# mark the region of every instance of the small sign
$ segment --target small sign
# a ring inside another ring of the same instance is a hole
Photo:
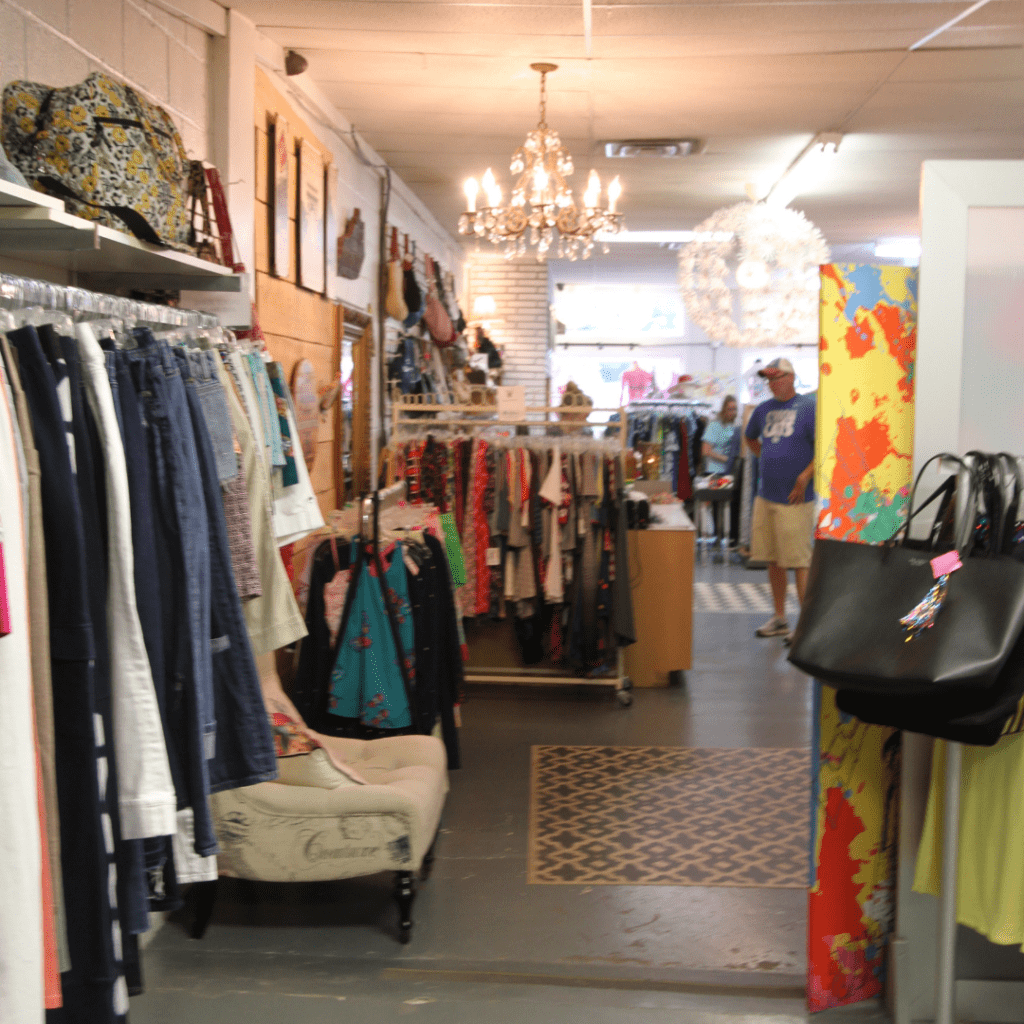
[[[525,388],[521,386],[498,386],[496,390],[497,394],[497,407],[499,419],[516,419],[525,417]]]
[[[489,566],[495,567],[500,565],[500,548],[496,547],[490,547],[486,549],[486,565]]]

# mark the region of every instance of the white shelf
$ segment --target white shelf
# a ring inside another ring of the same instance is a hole
[[[0,180],[0,207],[35,207],[42,206],[63,211],[65,206],[61,200],[47,196],[28,188]]]
[[[231,269],[187,254],[149,244],[131,235],[67,214],[62,201],[0,181],[0,254],[21,255],[86,278],[78,283],[103,291],[127,284],[144,289],[240,291],[241,280]]]

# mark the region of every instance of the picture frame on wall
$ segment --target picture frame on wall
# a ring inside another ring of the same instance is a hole
[[[324,234],[325,244],[324,248],[325,260],[325,296],[332,301],[340,298],[337,261],[338,257],[339,213],[339,204],[338,193],[339,187],[337,166],[330,162],[325,168],[325,223]]]
[[[271,194],[268,198],[270,266],[271,273],[278,278],[287,278],[290,272],[291,250],[291,232],[289,222],[289,150],[287,121],[279,115],[272,115],[268,124],[268,157],[270,165],[268,179]]]
[[[314,292],[325,293],[326,272],[324,235],[325,225],[325,175],[323,158],[319,151],[303,138],[297,143],[296,151],[298,168],[297,179],[297,204],[298,280],[299,285]]]

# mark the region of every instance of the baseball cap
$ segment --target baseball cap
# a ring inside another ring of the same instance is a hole
[[[764,378],[774,378],[789,374],[795,375],[794,369],[790,361],[782,356],[774,360],[758,371],[758,375]]]

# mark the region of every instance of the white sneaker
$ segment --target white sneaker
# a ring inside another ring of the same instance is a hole
[[[765,638],[769,637],[784,636],[789,634],[790,628],[786,619],[774,615],[770,620],[756,630],[756,636]]]

